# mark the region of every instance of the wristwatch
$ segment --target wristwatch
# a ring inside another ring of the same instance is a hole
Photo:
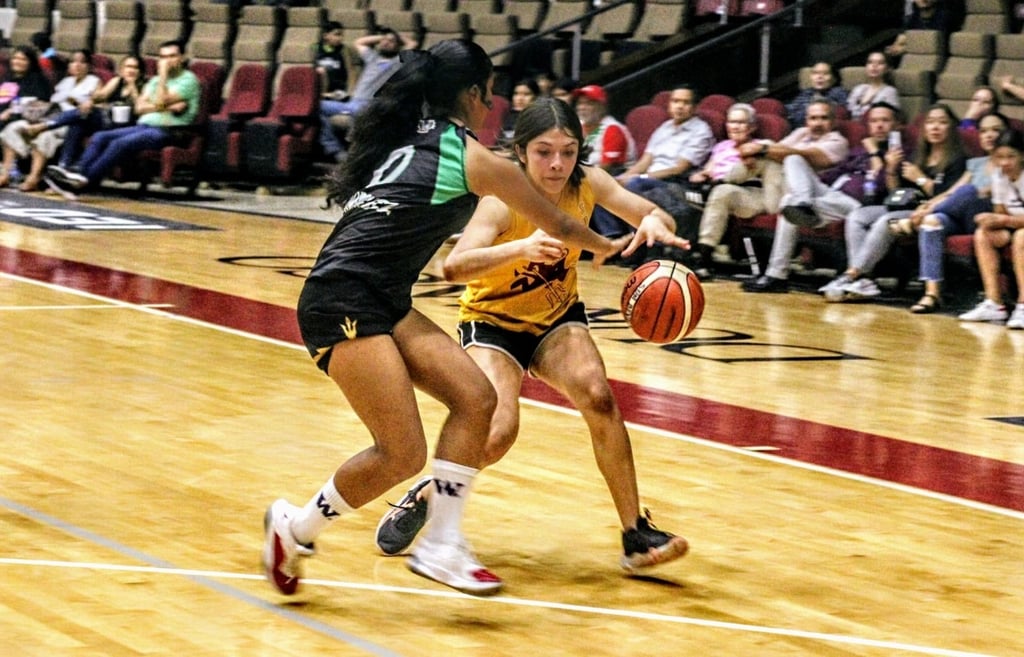
[[[915,182],[916,185],[923,188],[927,183],[929,179],[924,176],[920,176],[922,177],[917,178]]]

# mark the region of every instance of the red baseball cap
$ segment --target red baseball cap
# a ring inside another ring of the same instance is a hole
[[[576,89],[573,93],[573,97],[576,98],[582,96],[592,101],[607,104],[607,94],[601,86],[595,85],[587,85]]]

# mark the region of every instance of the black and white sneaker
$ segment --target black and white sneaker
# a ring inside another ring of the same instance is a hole
[[[689,547],[685,538],[657,529],[650,521],[650,512],[644,509],[645,515],[638,518],[637,527],[624,532],[622,538],[624,554],[620,562],[622,567],[630,573],[674,560],[685,555]]]
[[[389,555],[396,555],[406,550],[412,543],[425,524],[427,518],[428,504],[426,499],[418,496],[421,490],[432,482],[432,477],[428,476],[420,479],[401,499],[397,504],[392,504],[390,509],[381,519],[376,530],[376,544],[383,553]]]
[[[66,200],[73,201],[78,200],[78,196],[70,187],[57,181],[58,180],[47,173],[42,179],[49,189],[64,197]]]

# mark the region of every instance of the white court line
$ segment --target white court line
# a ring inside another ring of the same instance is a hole
[[[0,305],[0,312],[5,311],[73,310],[94,309],[103,310],[106,309],[129,309],[133,310],[137,307],[142,308],[173,308],[175,304],[142,304],[135,307],[127,308],[112,305],[108,303],[100,304],[78,304],[56,305],[38,305],[16,306],[8,306]]]
[[[631,619],[705,627],[713,629],[780,636],[917,654],[945,657],[996,657],[990,654],[970,652],[844,635],[710,620],[699,618],[661,614],[502,596],[478,597],[452,591],[420,589],[407,587],[303,578],[303,586],[316,586],[383,593],[396,593],[427,597],[470,600],[483,604],[498,604],[519,607],[535,608]],[[264,581],[264,575],[204,570],[125,565],[85,562],[66,562],[51,560],[0,558],[0,564],[18,566],[70,568],[218,579]]]
[[[498,604],[512,604],[623,617],[628,617],[765,634],[773,634],[831,642],[861,645],[943,657],[996,657],[988,655],[839,635],[730,623],[697,618],[666,616],[626,610],[608,609],[502,597],[477,598],[457,593],[330,581],[303,579],[305,584],[440,597],[466,598]],[[817,472],[988,512],[1024,520],[1024,513],[908,486],[785,458],[633,423],[626,423],[632,428],[645,431],[671,439],[768,461],[778,464]],[[82,291],[9,274],[0,273],[4,277],[62,292],[111,303],[116,306],[128,308],[218,331],[295,350],[305,351],[303,346],[163,311],[157,308],[137,305]],[[58,567],[90,567],[110,569],[131,568],[167,573],[202,573],[212,578],[263,580],[261,575],[230,573],[214,573],[165,568],[115,566],[98,564],[93,566],[66,564],[62,562],[38,562]],[[562,413],[580,415],[576,410],[533,400],[521,398],[521,403]],[[0,559],[0,563],[31,563],[25,560]]]
[[[1024,512],[1014,510],[863,475],[777,456],[758,450],[730,445],[627,421],[628,427],[675,440],[793,467],[911,494],[1024,521]],[[163,311],[156,306],[139,305],[45,282],[0,272],[0,276],[62,292],[110,303],[120,307],[137,309],[144,312],[238,336],[305,352],[304,346]],[[557,412],[582,417],[576,409],[520,397],[520,403]]]

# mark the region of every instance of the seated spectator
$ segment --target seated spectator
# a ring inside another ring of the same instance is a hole
[[[977,225],[973,241],[976,258],[982,279],[985,299],[973,309],[958,316],[961,321],[995,322],[1006,321],[1007,328],[1024,330],[1024,200],[1024,136],[1016,130],[1007,130],[999,136],[993,156],[1001,171],[993,178],[992,195],[993,211],[979,214],[974,218]],[[1007,311],[1000,286],[1001,252],[1007,245],[1011,245],[1011,258],[1017,291],[1017,299],[1011,316]]]
[[[48,99],[52,94],[52,85],[40,67],[37,52],[31,46],[18,46],[13,49],[9,57],[8,68],[0,82],[0,125],[20,117],[20,101],[25,98]]]
[[[541,91],[535,80],[530,77],[519,81],[514,85],[510,101],[509,109],[503,121],[499,142],[503,147],[510,148],[512,143],[516,122],[521,112],[539,97]]]
[[[867,113],[868,134],[860,144],[855,145],[838,165],[830,168],[822,168],[839,150],[840,141],[831,132],[821,146],[785,157],[783,178],[788,192],[783,198],[782,214],[777,220],[770,257],[764,275],[755,280],[746,282],[741,286],[747,292],[787,292],[789,284],[790,263],[797,250],[800,226],[820,227],[830,222],[842,221],[864,203],[873,204],[885,197],[885,181],[882,173],[890,132],[900,129],[901,118],[897,108],[879,101]],[[809,113],[808,128],[814,120],[818,106],[814,105]],[[833,155],[827,156],[822,148],[833,150]]]
[[[734,103],[726,112],[726,127],[727,139],[715,144],[707,161],[700,171],[692,173],[678,191],[687,201],[684,211],[678,215],[672,213],[677,223],[677,234],[696,244],[702,213],[711,192],[720,183],[746,178],[746,169],[738,148],[754,139],[757,123],[757,114],[754,107],[746,103]],[[701,263],[695,262],[693,254],[684,254],[684,260],[699,267]],[[669,250],[667,254],[670,258],[680,255],[677,251]],[[700,273],[707,278],[710,274],[706,271]],[[667,203],[661,206],[668,210]]]
[[[533,76],[533,78],[538,87],[539,92],[537,97],[547,97],[551,96],[557,82],[553,72],[549,70],[545,70],[537,73]]]
[[[24,118],[7,124],[0,133],[0,144],[2,144],[4,173],[0,175],[0,186],[6,186],[10,180],[8,174],[17,159],[32,158],[29,173],[19,187],[21,191],[36,191],[42,181],[43,171],[47,163],[60,149],[67,130],[44,130],[35,128],[47,125],[44,121],[31,122]],[[58,105],[62,112],[78,112],[79,106],[88,103],[90,97],[100,84],[99,78],[91,73],[91,51],[77,50],[71,56],[68,66],[68,75],[59,82],[48,102]]]
[[[28,138],[49,130],[54,130],[67,126],[57,166],[68,168],[75,166],[81,155],[85,140],[94,133],[102,130],[134,124],[136,119],[134,109],[143,88],[142,63],[138,57],[129,55],[123,58],[118,67],[118,74],[112,77],[92,94],[90,98],[79,102],[76,106],[42,122],[31,125],[23,130]]]
[[[136,105],[136,112],[139,117],[135,125],[98,132],[91,139],[80,161],[78,172],[55,165],[47,167],[46,182],[65,196],[74,196],[77,192],[95,187],[119,164],[143,151],[157,149],[174,142],[176,135],[175,129],[190,126],[196,117],[201,99],[201,83],[193,73],[185,68],[183,47],[179,41],[174,40],[161,43],[158,53],[157,75],[148,81]]]
[[[563,101],[571,105],[573,104],[573,92],[580,86],[578,81],[570,77],[565,77],[558,80],[553,86],[550,91],[550,95],[555,98]]]
[[[588,85],[574,91],[573,95],[576,99],[576,112],[580,118],[585,138],[584,146],[589,147],[591,151],[585,164],[599,167],[614,175],[619,173],[636,161],[636,146],[631,134],[624,124],[607,113],[608,97],[603,88],[596,85]]]
[[[847,91],[839,86],[830,63],[821,61],[814,64],[810,73],[810,86],[801,90],[786,106],[787,117],[791,126],[805,126],[805,115],[808,105],[814,101],[821,99],[828,100],[840,107],[845,107],[847,102]]]
[[[346,150],[335,132],[335,127],[331,119],[337,116],[353,116],[365,107],[373,98],[378,89],[384,84],[400,63],[399,56],[402,49],[414,49],[418,47],[418,42],[403,37],[390,28],[381,28],[377,34],[363,36],[355,40],[354,46],[364,66],[355,85],[344,100],[325,99],[320,102],[321,129],[319,133],[320,146],[325,156],[336,161],[344,160]]]
[[[322,96],[327,99],[344,101],[348,98],[348,90],[350,86],[350,70],[352,66],[350,59],[350,51],[343,42],[343,25],[336,21],[329,21],[324,28],[321,40],[317,45],[314,60],[317,71],[321,79]]]
[[[642,195],[647,190],[685,179],[691,170],[702,165],[706,160],[714,143],[714,137],[710,126],[695,114],[697,99],[694,90],[686,85],[672,90],[669,105],[669,118],[653,132],[641,157],[616,178],[630,191]],[[597,232],[607,237],[618,238],[625,244],[631,235],[630,226],[598,205],[591,220],[591,227]]]
[[[990,113],[979,120],[979,143],[986,155],[969,159],[966,164],[966,171],[952,187],[921,205],[910,218],[899,222],[902,231],[918,230],[918,240],[920,264],[919,270],[920,278],[924,283],[924,296],[909,309],[917,314],[933,313],[941,307],[941,288],[944,275],[944,242],[949,235],[968,235],[975,232],[975,216],[984,212],[992,212],[991,189],[993,177],[999,169],[992,156],[999,135],[1009,127],[1009,120],[999,113]]]
[[[1000,107],[1000,102],[996,92],[991,86],[978,86],[973,93],[967,109],[958,126],[963,129],[978,129],[978,121],[981,117],[994,112],[998,112]]]
[[[865,67],[866,77],[866,82],[859,84],[852,89],[848,97],[847,106],[852,119],[861,119],[872,105],[879,102],[887,103],[897,109],[901,108],[899,94],[896,88],[889,83],[889,67],[884,54],[880,52],[873,52],[868,55]]]
[[[906,49],[906,40],[905,31],[910,30],[939,30],[946,39],[953,28],[953,22],[949,11],[941,4],[941,0],[914,0],[910,10],[904,17],[903,26],[904,32],[897,36],[893,43],[885,48],[884,52],[894,67],[898,65]]]
[[[891,190],[901,188],[916,190],[926,198],[937,196],[955,184],[965,172],[964,149],[957,129],[958,119],[949,107],[943,104],[935,104],[927,111],[924,125],[913,160],[906,159],[902,147],[890,147],[885,156],[886,187]],[[843,273],[820,290],[829,301],[861,300],[876,297],[881,293],[876,283],[867,276],[889,251],[898,235],[890,226],[914,213],[912,209],[893,210],[883,204],[860,207],[849,215],[845,225],[845,231],[848,266]]]

